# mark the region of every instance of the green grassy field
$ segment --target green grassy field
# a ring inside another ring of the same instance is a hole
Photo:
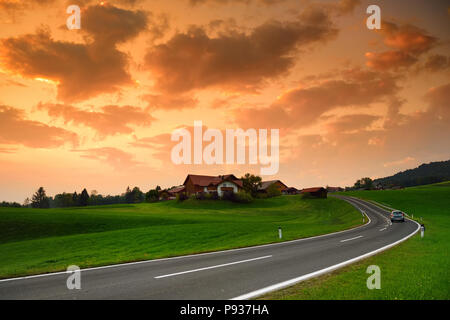
[[[337,199],[302,199],[298,196],[283,196],[269,199],[260,199],[248,204],[240,204],[222,201],[204,201],[188,200],[182,203],[172,201],[131,205],[122,205],[57,209],[0,208],[0,278],[62,270],[73,264],[86,267],[211,251],[275,242],[279,241],[277,231],[279,226],[283,228],[283,240],[306,237],[350,228],[362,223],[360,213],[347,203]]]
[[[318,278],[303,282],[286,289],[266,295],[260,299],[446,299],[450,299],[450,181],[438,184],[409,188],[402,190],[368,191],[347,192],[343,194],[376,201],[394,208],[403,210],[409,214],[413,214],[415,219],[422,217],[426,227],[425,236],[422,240],[420,235],[416,235],[405,242],[387,251],[335,272]],[[369,275],[365,271],[369,265],[378,265],[381,270],[381,290],[369,290],[366,286],[366,281]]]

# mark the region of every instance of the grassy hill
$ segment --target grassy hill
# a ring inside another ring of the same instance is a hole
[[[417,187],[408,188],[401,190],[363,191],[345,192],[343,194],[376,201],[394,208],[403,210],[409,214],[414,214],[414,218],[422,218],[426,228],[425,237],[421,239],[419,234],[394,248],[328,275],[300,283],[292,287],[267,295],[262,299],[450,299],[450,181],[441,183]],[[366,270],[369,265],[378,265],[381,270],[381,290],[369,290],[366,286],[367,277]]]
[[[63,270],[72,264],[85,267],[219,250],[267,243],[279,241],[277,229],[280,225],[283,229],[283,240],[306,237],[341,230],[361,224],[361,216],[349,203],[336,199],[302,199],[298,196],[282,196],[276,198],[256,200],[249,204],[240,204],[223,201],[202,201],[190,200],[180,203],[172,201],[131,205],[115,205],[77,208],[42,209],[18,208],[0,208],[0,278],[29,274]]]
[[[416,168],[403,171],[391,176],[377,179],[374,180],[374,184],[380,184],[385,187],[400,186],[407,187],[430,184],[445,181],[450,180],[450,160],[446,161],[432,162],[427,164],[423,164]]]

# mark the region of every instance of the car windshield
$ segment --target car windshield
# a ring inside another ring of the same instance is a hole
[[[398,212],[394,212],[394,215],[398,216],[403,214],[401,213],[403,212],[396,211]]]

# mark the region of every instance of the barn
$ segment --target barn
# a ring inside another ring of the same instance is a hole
[[[316,187],[312,188],[308,188],[302,189],[301,194],[305,194],[311,196],[311,197],[322,198],[327,198],[327,191],[325,188],[321,187]]]

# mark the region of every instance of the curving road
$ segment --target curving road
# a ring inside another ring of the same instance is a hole
[[[0,280],[0,299],[234,299],[249,299],[273,290],[279,289],[314,276],[333,270],[378,252],[398,243],[417,232],[420,226],[415,222],[408,220],[404,223],[395,223],[391,225],[388,218],[388,212],[368,202],[348,197],[342,197],[370,218],[370,222],[360,227],[327,235],[316,237],[260,246],[173,258],[146,261],[81,270],[81,290],[68,290],[66,284],[69,275],[65,272],[18,278]]]

